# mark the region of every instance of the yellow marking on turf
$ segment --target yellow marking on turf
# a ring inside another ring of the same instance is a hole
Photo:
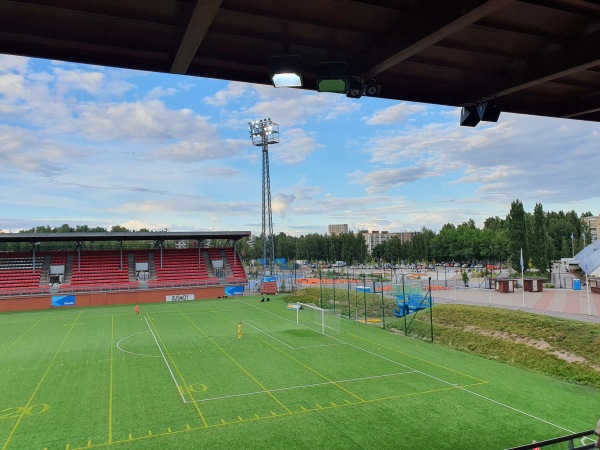
[[[244,419],[240,416],[238,416],[239,421],[244,421]]]
[[[92,447],[92,441],[90,440],[88,440],[87,446],[88,448]]]
[[[301,406],[301,410],[304,411],[310,411],[308,409],[303,406]]]
[[[133,440],[133,439],[131,432],[128,436],[128,440]]]
[[[283,350],[277,347],[270,342],[266,340],[259,336],[261,340],[272,348],[281,353],[290,359],[314,373],[345,392],[356,398],[362,402],[367,401],[349,390],[339,384],[333,380],[322,374],[315,369],[311,367],[287,353]],[[231,320],[224,317],[228,320],[231,321]]]
[[[108,435],[108,442],[111,443],[113,436],[113,427],[112,425],[113,419],[113,365],[114,327],[114,314],[111,318],[111,340],[110,363],[110,371],[109,394],[109,400]]]
[[[148,436],[153,436],[153,435],[151,430],[148,431]]]
[[[17,343],[24,337],[37,325],[42,321],[40,320],[36,322],[20,336],[6,348],[1,352],[0,351],[0,356],[1,356],[5,353],[13,346]]]
[[[352,404],[349,400],[345,399],[344,401],[348,404]]]
[[[6,450],[14,435],[22,421],[24,417],[26,412],[30,406],[49,373],[57,357],[65,343],[68,338],[73,330],[75,324],[79,318],[82,312],[80,311],[71,327],[63,339],[59,347],[52,358],[40,380],[30,397],[27,403],[24,407],[14,426],[8,436],[1,450]]]
[[[259,415],[255,413],[255,415],[254,413],[255,418],[259,419],[261,417]]]
[[[323,408],[320,404],[316,404],[317,408],[319,409],[323,409]]]
[[[186,429],[188,430],[192,430],[191,426],[188,424],[186,424]]]
[[[65,450],[69,450],[70,448],[70,444],[67,444],[65,448]]]
[[[221,422],[223,424],[227,424],[227,423],[222,417]]]
[[[275,412],[271,411],[270,411],[272,416],[277,416],[277,414]]]
[[[165,352],[166,352],[170,359],[185,388],[187,390],[195,408],[204,426],[208,428],[208,423],[205,418],[198,405],[193,395],[190,391],[186,382],[169,350],[166,347],[162,338],[151,317],[149,315],[148,318],[149,322],[153,327],[157,337],[160,341]]]
[[[330,405],[335,407],[336,406],[338,405],[334,402],[330,402]]]
[[[277,403],[288,413],[291,413],[291,410],[286,406],[255,377],[239,363],[217,343],[214,339],[209,336],[188,317],[185,314],[181,313],[182,316],[186,318],[189,322],[205,336],[223,353],[237,366],[249,377],[258,385]],[[211,311],[221,316],[226,318],[229,322],[234,322],[217,312],[212,310]]]
[[[168,433],[172,433],[172,430],[169,426],[167,429]]]

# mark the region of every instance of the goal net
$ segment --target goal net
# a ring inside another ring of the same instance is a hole
[[[307,327],[323,334],[331,334],[340,332],[341,322],[341,316],[336,314],[334,310],[330,309],[323,309],[311,304],[298,303],[296,308],[297,324]]]

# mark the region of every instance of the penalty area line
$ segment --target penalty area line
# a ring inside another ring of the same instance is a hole
[[[166,365],[171,376],[177,388],[177,390],[184,404],[185,403],[189,403],[185,398],[182,392],[182,387],[178,383],[176,378],[169,364],[159,343],[155,335],[149,322],[148,321],[147,317],[144,317],[145,320],[150,331]]]

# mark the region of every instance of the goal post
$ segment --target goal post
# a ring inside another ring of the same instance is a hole
[[[323,309],[311,304],[297,303],[296,306],[296,323],[314,330],[322,334],[340,333],[341,316],[335,314],[334,310]]]

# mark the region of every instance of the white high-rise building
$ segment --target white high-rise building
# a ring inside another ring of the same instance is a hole
[[[358,233],[364,236],[365,240],[369,253],[371,253],[373,248],[377,245],[382,243],[394,237],[398,237],[402,242],[409,242],[412,238],[416,232],[408,231],[396,232],[380,231],[376,230],[372,231],[362,230]]]
[[[331,236],[339,234],[344,234],[348,233],[348,224],[335,224],[331,225],[328,225],[328,234]]]

